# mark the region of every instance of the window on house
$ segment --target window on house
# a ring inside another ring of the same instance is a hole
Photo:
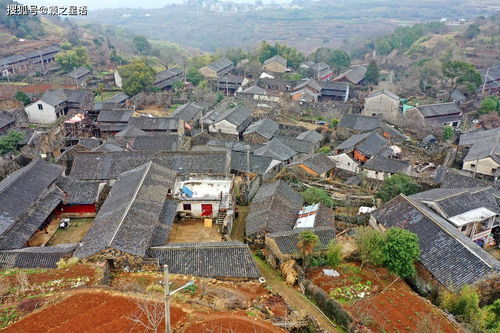
[[[465,225],[461,227],[461,230],[462,232],[466,230],[467,226]]]
[[[458,124],[458,122],[453,122],[452,125],[454,127],[456,127]]]
[[[191,204],[183,204],[183,210],[186,211],[191,211]]]
[[[43,105],[42,104],[38,104],[38,108],[39,110],[43,110]]]
[[[492,168],[492,172],[491,170],[492,174],[495,174],[497,170],[497,168]]]
[[[471,164],[471,167],[474,168],[476,167],[476,164]]]

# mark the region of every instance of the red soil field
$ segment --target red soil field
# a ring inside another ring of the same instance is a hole
[[[284,333],[285,331],[262,321],[256,321],[244,316],[230,314],[228,315],[223,315],[211,316],[211,318],[199,323],[194,324],[188,327],[183,333],[205,333],[220,332],[243,333]]]
[[[61,302],[28,316],[5,329],[3,332],[30,333],[51,332],[49,333],[86,332],[98,333],[121,332],[144,332],[144,327],[135,325],[126,317],[134,315],[137,311],[137,306],[132,298],[128,298],[121,296],[116,296],[109,293],[101,292],[98,293],[88,292],[73,295]],[[186,314],[180,309],[176,307],[171,307],[171,319],[172,327],[176,327],[186,318]],[[164,325],[162,324],[159,331],[164,330]]]
[[[350,313],[354,314],[358,313],[362,309],[363,314],[372,317],[374,322],[370,327],[373,331],[398,332],[418,332],[421,324],[422,320],[426,319],[433,328],[444,333],[462,332],[448,320],[443,313],[429,302],[415,293],[404,282],[400,282],[393,285],[389,290],[369,298],[358,301],[347,307]]]
[[[333,288],[353,285],[359,282],[364,283],[371,280],[372,286],[370,296],[362,299],[353,300],[340,304],[355,320],[370,318],[368,327],[375,332],[418,332],[419,326],[424,319],[433,327],[445,333],[462,332],[454,326],[438,308],[417,294],[405,283],[401,281],[393,284],[388,290],[384,290],[394,279],[385,268],[365,267],[359,272],[360,263],[352,262],[338,268],[340,277],[333,277],[325,276],[322,271],[323,267],[313,269],[307,274],[309,279],[316,285],[328,293]],[[348,264],[358,270],[345,269]]]

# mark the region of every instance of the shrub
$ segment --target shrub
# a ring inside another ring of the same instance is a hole
[[[321,188],[314,187],[310,187],[301,193],[303,197],[305,202],[309,205],[316,204],[314,203],[319,203],[323,204],[328,207],[333,207],[335,204],[334,200],[331,198],[327,191]]]
[[[163,286],[160,285],[156,283],[152,283],[146,287],[146,292],[149,293],[163,293],[164,291]]]
[[[452,127],[450,126],[444,126],[442,132],[442,136],[444,141],[451,139],[453,137],[454,133],[454,131]]]
[[[414,262],[419,259],[420,253],[419,243],[417,235],[405,229],[397,228],[391,228],[386,232],[383,246],[382,244],[383,258],[383,264],[392,272],[403,278],[414,276],[416,272]]]
[[[420,192],[421,186],[417,183],[409,176],[401,174],[396,174],[385,179],[380,189],[377,194],[377,197],[381,198],[384,203],[390,200],[398,195],[402,193],[406,195],[414,194]]]
[[[444,291],[439,298],[439,302],[441,307],[454,315],[463,322],[469,324],[474,332],[483,332],[486,325],[487,312],[488,310],[481,309],[479,305],[479,296],[476,290],[471,285],[465,285],[457,294]]]
[[[341,305],[331,298],[329,296],[326,292],[312,283],[307,279],[304,284],[306,296],[312,299],[325,314],[328,317],[333,320],[339,325],[346,329],[347,329],[352,320],[348,314],[342,309]]]
[[[21,91],[17,91],[14,96],[15,99],[20,101],[23,102],[24,105],[27,105],[31,103],[31,98],[25,93]]]
[[[322,147],[317,151],[324,154],[327,154],[331,153],[331,147],[327,146],[324,146]]]
[[[74,257],[72,257],[67,260],[66,260],[63,258],[59,259],[59,260],[57,263],[57,268],[62,269],[64,269],[72,266],[78,263],[78,258]]]
[[[370,227],[362,227],[356,229],[354,238],[358,253],[362,262],[378,266],[382,265],[383,261],[383,255],[382,250],[384,238],[381,232]]]
[[[335,240],[331,240],[328,245],[328,248],[326,253],[327,263],[332,266],[336,267],[341,263],[343,258],[342,255],[342,244],[339,243]]]
[[[23,141],[24,139],[24,133],[17,131],[9,131],[7,135],[0,137],[0,154],[3,154],[16,151],[17,147],[17,145]]]

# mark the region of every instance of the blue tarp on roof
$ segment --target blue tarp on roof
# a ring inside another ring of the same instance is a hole
[[[184,194],[188,197],[192,197],[193,195],[193,191],[188,188],[189,187],[183,186],[181,189]]]

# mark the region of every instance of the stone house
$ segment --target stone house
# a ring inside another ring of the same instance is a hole
[[[400,97],[389,91],[384,89],[384,90],[379,91],[372,93],[365,98],[364,109],[363,107],[362,115],[374,117],[380,115],[385,120],[392,123],[400,116]]]

